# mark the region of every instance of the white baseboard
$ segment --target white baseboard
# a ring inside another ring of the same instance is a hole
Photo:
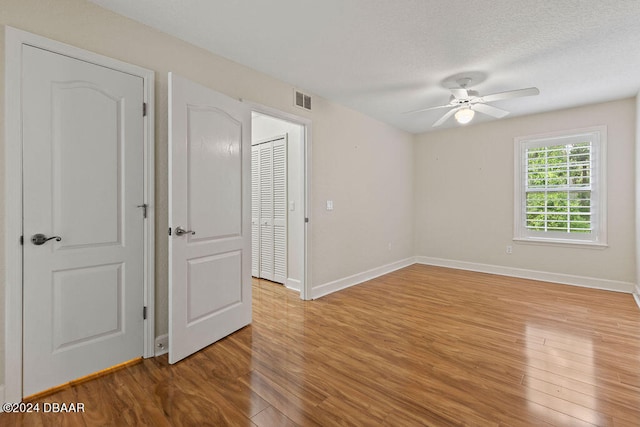
[[[479,272],[536,280],[591,288],[620,292],[634,294],[635,283],[581,276],[523,269],[493,265],[452,260],[431,257],[417,256],[416,262],[422,264],[446,267]]]
[[[635,288],[634,298],[639,308],[640,308],[640,284],[636,284],[636,290]]]
[[[311,292],[311,299],[316,299],[334,292],[356,285],[394,271],[406,267],[415,263],[415,258],[411,257],[403,260],[398,261],[379,267],[340,279],[323,284],[313,288]]]
[[[288,278],[285,282],[285,284],[286,288],[300,292],[301,288],[301,281],[296,279]]]
[[[155,338],[155,352],[154,356],[156,357],[168,353],[168,334],[164,334]]]

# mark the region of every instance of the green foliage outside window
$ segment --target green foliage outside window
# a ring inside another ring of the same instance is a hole
[[[526,194],[526,227],[531,230],[576,233],[588,233],[592,231],[591,220],[591,142],[541,147],[527,149]]]

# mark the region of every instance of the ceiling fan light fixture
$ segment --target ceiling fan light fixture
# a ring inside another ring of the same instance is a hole
[[[475,111],[470,108],[464,108],[457,111],[454,116],[456,120],[459,124],[464,124],[462,125],[469,123],[473,118],[475,114]]]

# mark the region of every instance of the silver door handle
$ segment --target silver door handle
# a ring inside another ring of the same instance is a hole
[[[42,245],[48,241],[54,239],[59,242],[63,239],[59,236],[56,236],[48,237],[43,234],[39,233],[34,235],[31,238],[32,243],[35,245]]]
[[[175,231],[175,233],[177,236],[181,236],[185,234],[190,234],[195,235],[195,231],[189,230],[185,230],[180,226],[178,226]]]

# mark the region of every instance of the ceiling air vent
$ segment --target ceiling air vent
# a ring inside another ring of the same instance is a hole
[[[308,95],[301,92],[297,90],[294,90],[294,105],[301,108],[308,110],[311,110],[311,96]]]

